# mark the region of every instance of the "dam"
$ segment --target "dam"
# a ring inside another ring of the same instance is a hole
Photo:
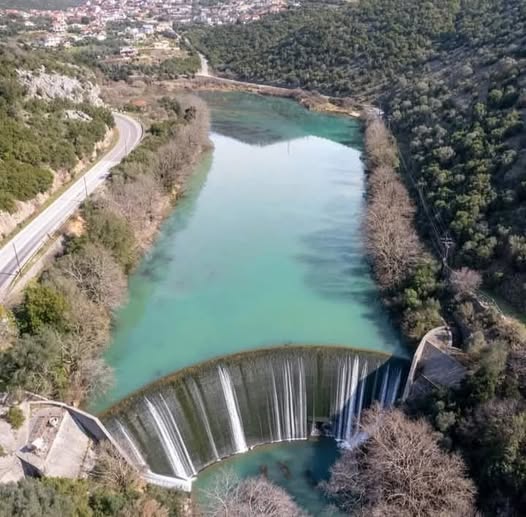
[[[332,437],[343,445],[350,446],[358,438],[361,412],[375,402],[385,408],[391,406],[400,394],[408,363],[383,354],[352,350],[342,347],[310,346],[287,346],[229,356],[181,371],[155,382],[133,394],[103,414],[102,419],[112,435],[138,466],[147,466],[153,473],[188,481],[207,465],[262,444],[306,439],[321,434]]]

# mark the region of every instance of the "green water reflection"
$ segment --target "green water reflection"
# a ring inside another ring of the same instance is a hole
[[[93,408],[102,409],[121,399],[134,390],[168,373],[210,358],[249,349],[286,343],[338,344],[402,354],[399,338],[390,325],[365,261],[361,230],[364,201],[364,173],[360,156],[361,134],[358,123],[352,119],[311,113],[292,101],[245,94],[212,94],[205,97],[212,110],[214,151],[204,158],[191,182],[189,192],[163,226],[155,244],[131,278],[129,301],[117,314],[112,343],[106,357],[115,370],[116,386]]]

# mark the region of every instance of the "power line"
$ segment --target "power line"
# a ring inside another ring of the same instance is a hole
[[[454,247],[454,242],[450,235],[448,230],[441,220],[440,214],[436,211],[434,207],[430,207],[427,202],[421,187],[415,178],[406,162],[396,140],[395,143],[402,168],[406,174],[417,193],[419,200],[434,236],[432,234],[430,241],[435,250],[442,259],[443,264],[447,264],[450,249]],[[386,124],[392,133],[390,122],[386,118]]]

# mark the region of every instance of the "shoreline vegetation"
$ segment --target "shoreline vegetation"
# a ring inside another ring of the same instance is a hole
[[[0,305],[0,392],[10,391],[16,400],[24,399],[24,390],[78,405],[85,400],[107,390],[112,382],[112,372],[102,357],[108,344],[113,311],[125,300],[127,289],[127,276],[150,245],[161,223],[181,195],[199,157],[210,148],[208,108],[200,98],[184,95],[180,97],[158,97],[151,100],[142,117],[147,128],[146,135],[140,145],[112,170],[108,181],[93,193],[69,223],[63,251],[41,275],[26,288],[23,301],[11,312]],[[189,515],[190,499],[180,492],[147,484],[136,469],[123,460],[113,449],[102,443],[97,447],[95,467],[86,479],[23,479],[17,483],[0,484],[0,497],[7,515],[15,514],[22,509],[34,508],[34,515],[158,515]]]
[[[11,312],[4,308],[1,329],[4,347],[0,354],[0,385],[3,390],[25,390],[60,399],[75,405],[106,390],[111,383],[111,372],[101,356],[108,343],[113,311],[125,300],[127,288],[126,277],[150,245],[160,225],[181,193],[198,157],[211,146],[208,136],[209,118],[206,104],[198,98],[184,95],[178,98],[161,97],[155,100],[143,118],[148,120],[148,128],[143,142],[112,170],[108,182],[92,195],[69,225],[69,232],[65,237],[64,251],[41,276],[26,288],[22,303]]]
[[[379,116],[368,116],[365,122],[365,137],[366,187],[367,202],[365,212],[364,231],[367,249],[374,275],[380,288],[384,302],[409,343],[416,344],[429,329],[442,325],[441,307],[438,297],[440,283],[438,262],[425,249],[419,237],[415,223],[416,208],[400,175],[400,160],[395,139]]]
[[[206,77],[201,77],[197,76],[192,79],[177,79],[171,82],[178,88],[182,88],[191,91],[199,90],[218,91],[240,91],[267,96],[273,96],[293,99],[306,108],[311,111],[336,114],[345,115],[355,118],[361,118],[365,109],[370,109],[372,106],[359,104],[354,101],[349,97],[337,97],[322,95],[316,92],[309,91],[301,88],[292,88],[263,84],[246,82],[212,76]]]

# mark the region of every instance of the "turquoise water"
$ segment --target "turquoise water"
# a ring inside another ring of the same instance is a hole
[[[242,455],[233,457],[218,463],[204,470],[193,485],[193,496],[198,503],[206,507],[207,495],[223,476],[234,473],[238,478],[262,475],[267,476],[270,480],[284,488],[302,507],[308,510],[311,515],[329,517],[335,517],[343,515],[328,504],[319,486],[320,481],[327,480],[330,467],[340,454],[333,440],[321,438],[320,439],[259,447]]]
[[[166,374],[213,357],[259,347],[289,343],[338,344],[402,354],[401,343],[389,323],[364,259],[361,231],[364,184],[363,166],[360,157],[361,134],[358,123],[351,119],[308,112],[292,101],[245,94],[212,94],[205,96],[212,110],[214,151],[203,159],[191,183],[188,193],[165,223],[153,248],[130,279],[129,302],[119,311],[107,360],[115,370],[116,385],[95,408],[102,409],[123,398],[129,393]]]

